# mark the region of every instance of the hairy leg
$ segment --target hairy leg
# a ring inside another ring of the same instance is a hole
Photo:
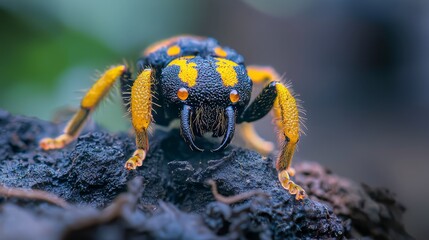
[[[284,84],[279,81],[277,73],[271,67],[254,67],[250,66],[248,69],[249,77],[257,83],[270,82],[256,98],[252,104],[247,108],[237,122],[252,122],[264,117],[272,108],[274,113],[276,126],[277,125],[279,141],[281,145],[281,151],[276,161],[276,168],[278,172],[278,177],[282,186],[292,194],[296,195],[296,199],[301,199],[305,197],[305,191],[290,179],[291,174],[293,177],[295,171],[290,167],[299,137],[300,123],[298,106],[296,100],[289,89]],[[259,140],[256,132],[253,127],[245,126],[249,132],[244,131],[244,136],[253,136],[246,139],[251,144],[263,146],[264,142]],[[264,151],[264,146],[260,148]]]
[[[152,120],[152,98],[151,87],[153,83],[152,75],[153,71],[150,69],[144,69],[134,82],[131,91],[131,96],[130,107],[132,124],[134,128],[136,137],[136,149],[133,155],[125,164],[125,168],[129,170],[133,170],[142,165],[144,159],[149,148],[148,137],[148,129],[150,124]]]
[[[99,78],[82,99],[80,109],[73,117],[68,123],[61,135],[55,138],[45,138],[41,140],[39,144],[42,149],[46,150],[63,148],[64,147],[78,137],[81,130],[92,112],[109,91],[115,83],[116,79],[126,72],[126,68],[123,64],[119,66],[113,67],[108,70]]]

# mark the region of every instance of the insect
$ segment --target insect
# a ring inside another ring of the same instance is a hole
[[[80,109],[68,123],[61,135],[55,138],[45,138],[40,141],[40,147],[45,150],[62,148],[77,138],[84,124],[101,100],[105,97],[116,81],[120,78],[122,98],[130,113],[133,127],[135,131],[136,149],[132,156],[125,163],[125,169],[132,170],[142,165],[149,149],[148,128],[152,122],[167,127],[173,119],[180,119],[180,128],[182,137],[194,151],[205,151],[195,144],[194,138],[209,132],[215,137],[224,137],[219,146],[211,151],[221,151],[232,141],[236,124],[243,124],[241,133],[246,142],[260,152],[265,153],[272,151],[272,144],[259,137],[251,123],[261,118],[273,110],[281,144],[281,149],[276,161],[276,167],[280,184],[298,199],[305,198],[305,191],[291,180],[290,176],[294,174],[291,163],[300,134],[300,126],[299,105],[288,87],[280,81],[280,77],[273,68],[260,66],[245,66],[243,57],[231,48],[222,46],[213,38],[183,35],[160,41],[148,47],[137,62],[137,74],[134,79],[129,67],[122,65],[111,67],[99,78],[82,99]],[[253,84],[266,84],[261,93],[250,103]]]

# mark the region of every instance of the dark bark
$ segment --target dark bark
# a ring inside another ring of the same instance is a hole
[[[64,149],[45,152],[36,145],[40,138],[57,134],[61,130],[57,125],[32,118],[11,115],[0,110],[0,184],[5,187],[43,190],[66,200],[69,204],[64,208],[42,198],[23,197],[10,190],[8,196],[0,195],[0,239],[139,239],[257,239],[370,237],[381,239],[410,238],[403,227],[401,217],[405,209],[385,190],[371,188],[334,175],[318,164],[296,161],[296,181],[308,190],[309,198],[298,202],[282,188],[278,182],[272,158],[264,158],[253,151],[233,146],[217,153],[190,151],[177,130],[168,132],[156,131],[150,140],[151,149],[142,167],[135,171],[126,171],[123,165],[133,151],[134,145],[133,137],[126,134],[111,134],[95,129],[83,135],[74,143]],[[207,182],[210,178],[217,183],[219,193],[225,196],[232,196],[252,191],[262,193],[230,205],[216,201]],[[208,150],[218,144],[203,139],[199,144]]]

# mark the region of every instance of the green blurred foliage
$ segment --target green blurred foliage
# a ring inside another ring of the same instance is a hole
[[[66,107],[79,107],[79,99],[83,94],[75,91],[89,88],[98,75],[110,65],[126,62],[133,66],[141,51],[149,44],[159,39],[182,33],[192,33],[197,25],[193,19],[198,16],[198,12],[191,16],[182,13],[186,10],[191,10],[202,5],[199,1],[192,0],[182,1],[128,1],[126,5],[120,1],[112,0],[104,1],[98,0],[89,2],[85,1],[47,0],[49,1],[0,1],[0,27],[2,34],[0,41],[0,50],[2,57],[0,61],[0,107],[16,114],[32,115],[44,119],[51,119],[57,110]],[[102,103],[95,115],[96,120],[110,130],[125,130],[127,125],[119,96],[116,91],[112,103]]]

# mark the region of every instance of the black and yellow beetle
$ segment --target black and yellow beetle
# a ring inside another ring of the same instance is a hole
[[[141,166],[149,148],[148,137],[148,128],[152,121],[160,125],[167,126],[173,120],[179,118],[183,138],[194,151],[204,151],[194,144],[194,137],[210,132],[216,137],[224,137],[219,147],[210,151],[219,151],[225,148],[232,140],[237,122],[243,124],[241,132],[246,142],[260,152],[266,153],[272,150],[272,144],[260,138],[250,123],[263,117],[272,109],[282,145],[276,164],[279,179],[283,187],[300,199],[305,198],[305,191],[288,177],[294,173],[290,165],[300,134],[300,120],[298,104],[290,90],[281,82],[277,73],[271,67],[245,66],[243,57],[231,48],[220,46],[215,39],[195,36],[178,36],[154,44],[147,48],[137,63],[138,74],[134,80],[130,71],[125,65],[115,66],[106,71],[83,97],[80,110],[75,114],[66,127],[63,134],[55,138],[43,138],[39,145],[45,150],[62,148],[76,138],[91,113],[112,87],[117,79],[120,78],[122,97],[131,114],[131,119],[135,132],[137,149],[125,165],[129,171]],[[253,83],[264,83],[268,84],[249,106]]]

